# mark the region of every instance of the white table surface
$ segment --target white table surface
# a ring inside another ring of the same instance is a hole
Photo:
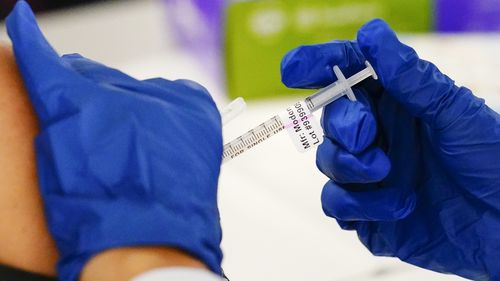
[[[358,241],[355,233],[341,231],[335,221],[324,216],[320,204],[320,191],[327,179],[316,170],[314,153],[298,154],[285,133],[257,147],[250,152],[224,165],[220,179],[220,206],[224,236],[222,247],[225,253],[224,268],[231,280],[242,281],[264,280],[269,281],[292,281],[315,280],[319,281],[422,280],[462,280],[457,277],[439,274],[404,264],[394,259],[373,257]],[[221,103],[227,102],[221,89],[201,68],[195,59],[176,45],[168,30],[163,6],[156,0],[124,1],[41,15],[40,22],[49,39],[61,53],[79,52],[89,57],[120,69],[138,78],[164,77],[172,79],[187,78],[201,82],[212,92]],[[403,39],[416,47],[421,56],[434,62],[458,82],[468,86],[495,108],[500,108],[500,83],[498,77],[500,36],[469,35],[440,37],[431,36],[409,37]],[[289,98],[267,101],[251,102],[247,111],[225,128],[225,138],[234,137],[273,115],[295,100]]]

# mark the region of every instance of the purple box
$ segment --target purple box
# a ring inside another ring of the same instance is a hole
[[[220,41],[222,33],[222,27],[224,0],[165,0],[168,14],[172,24],[174,25],[178,38],[182,43],[186,43],[190,45],[197,45],[201,47],[206,47],[207,44],[211,45]]]
[[[212,77],[221,82],[223,78],[222,60],[223,56],[222,52],[223,36],[223,21],[225,0],[164,0],[166,4],[167,14],[173,29],[177,42],[185,49],[189,51],[201,61],[206,70]]]
[[[436,25],[437,31],[444,32],[489,32],[500,31],[500,0],[436,0]]]

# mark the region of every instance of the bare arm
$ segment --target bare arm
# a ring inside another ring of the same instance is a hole
[[[25,91],[14,60],[10,46],[2,45],[0,49],[0,200],[0,263],[33,272],[54,276],[57,257],[57,251],[45,224],[43,213],[43,207],[39,192],[37,183],[33,142],[38,130],[35,117]]]
[[[123,281],[129,280],[142,273],[158,268],[180,267],[199,268],[205,268],[204,264],[185,254],[185,253],[175,249],[154,247],[149,248],[145,247],[139,248],[124,248],[107,251],[98,255],[89,261],[82,272],[80,281],[106,281],[110,280]]]

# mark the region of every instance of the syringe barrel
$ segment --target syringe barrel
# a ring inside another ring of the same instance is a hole
[[[339,82],[336,82],[324,88],[312,95],[306,98],[305,101],[310,111],[313,112],[317,110],[322,108],[345,94]]]
[[[338,67],[339,66],[334,66],[333,70],[338,79],[338,81],[320,90],[314,94],[306,98],[305,101],[310,111],[313,112],[324,107],[325,106],[343,96],[346,95],[353,101],[357,100],[351,88],[365,79],[369,77],[373,77],[374,79],[378,79],[376,72],[368,61],[365,61],[366,68],[355,74],[348,79],[345,78],[345,77]]]

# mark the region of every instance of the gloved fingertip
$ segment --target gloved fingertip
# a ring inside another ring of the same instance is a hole
[[[316,152],[316,166],[320,172],[326,176],[330,179],[335,180],[334,170],[332,166],[333,160],[334,162],[333,156],[333,152],[331,152],[335,149],[332,147],[334,144],[332,144],[327,138],[318,148]]]
[[[334,188],[341,188],[336,186],[336,182],[335,184],[332,180],[329,180],[324,186],[321,193],[321,200],[323,212],[324,212],[326,216],[334,218],[338,220],[346,221],[336,216],[336,213],[333,204],[333,196],[335,196],[335,193]]]
[[[23,0],[18,0],[13,9],[7,18],[7,20],[19,17],[25,17],[25,19],[30,20],[34,19],[34,14],[30,6],[27,2]]]
[[[341,183],[374,183],[382,181],[388,175],[391,170],[391,164],[389,159],[381,149],[375,147],[368,150],[359,155],[354,155],[339,147],[327,139],[319,147],[317,151],[316,165],[321,172],[331,179]]]
[[[341,99],[325,107],[322,122],[326,136],[333,139],[349,152],[354,154],[358,154],[367,149],[373,142],[377,133],[377,123],[368,103],[356,102],[352,102],[346,99]],[[364,97],[357,91],[356,95],[360,100]]]
[[[386,22],[380,19],[375,19],[362,26],[359,30],[357,34],[357,41],[362,52],[367,58],[377,71],[378,62],[376,54],[382,46],[383,42],[396,36],[390,28]],[[391,63],[386,61],[385,63]]]
[[[360,28],[357,34],[357,41],[360,46],[361,50],[366,49],[366,47],[372,45],[369,43],[378,43],[378,40],[385,40],[389,38],[397,38],[396,34],[391,28],[384,20],[380,19],[375,19],[368,22]]]
[[[360,170],[362,175],[364,174],[364,179],[365,177],[367,183],[370,182],[379,182],[386,178],[390,172],[392,167],[391,162],[385,153],[380,148],[376,147],[368,150],[364,154],[359,155],[360,163],[364,164]]]
[[[283,59],[281,65],[281,74],[283,84],[291,88],[318,89],[328,85],[335,81],[335,77],[332,68],[331,64],[338,64],[339,57],[343,57],[345,47],[343,42],[336,43],[313,45],[307,45],[301,46],[289,52]]]
[[[288,52],[284,57],[281,62],[281,75],[282,83],[286,86],[290,88],[296,88],[300,87],[303,83],[301,80],[305,75],[301,70],[305,69],[305,67],[301,67],[301,64],[303,64],[302,57],[304,56],[303,52],[304,46],[302,46]]]
[[[372,34],[373,36],[376,35],[372,33],[374,33],[391,29],[387,22],[380,18],[376,18],[369,21],[360,28],[358,34],[358,38],[359,40],[359,36],[368,35]]]
[[[19,43],[20,40],[25,39],[35,40],[39,39],[41,32],[39,28],[34,14],[31,8],[27,2],[23,1],[18,1],[9,15],[7,16],[6,21],[7,32],[14,44]]]
[[[341,69],[345,76],[351,76],[365,67],[365,59],[358,47],[357,43],[350,41],[333,41],[328,43],[312,45],[307,45],[301,46],[287,53],[282,60],[281,65],[282,82],[287,86],[293,88],[315,89],[324,87],[337,80],[332,67],[336,65]]]
[[[8,34],[12,42],[13,49],[17,64],[21,73],[26,80],[29,76],[29,81],[24,81],[32,85],[27,85],[28,90],[32,90],[36,87],[51,83],[48,78],[52,73],[60,69],[60,57],[47,40],[40,29],[36,20],[35,16],[28,3],[24,1],[18,1],[6,20],[6,25]]]

